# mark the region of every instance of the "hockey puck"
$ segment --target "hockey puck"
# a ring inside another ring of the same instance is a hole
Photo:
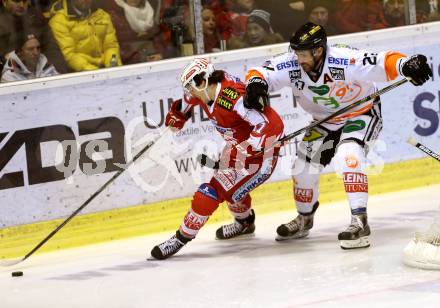
[[[14,271],[16,272],[12,272],[12,277],[19,277],[23,276],[23,272],[21,271]]]

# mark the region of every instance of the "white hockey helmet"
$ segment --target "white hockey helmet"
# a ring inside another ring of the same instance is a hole
[[[192,87],[197,90],[206,90],[208,83],[208,79],[215,70],[213,65],[205,58],[196,58],[184,68],[180,77],[180,79],[183,89],[188,95],[190,87]],[[205,86],[202,88],[197,87],[196,81],[193,79],[198,75],[203,74],[203,79],[205,79]]]

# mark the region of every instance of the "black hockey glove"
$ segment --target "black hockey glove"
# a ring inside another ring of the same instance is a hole
[[[411,83],[417,86],[421,86],[432,77],[432,71],[428,64],[427,65],[427,60],[426,56],[422,55],[414,55],[401,64],[401,71],[404,76],[410,78]]]
[[[247,81],[246,92],[244,99],[244,106],[249,109],[255,109],[261,112],[265,111],[264,110],[265,106],[267,106],[269,101],[268,92],[268,86],[267,82],[263,79],[259,77],[253,77]]]

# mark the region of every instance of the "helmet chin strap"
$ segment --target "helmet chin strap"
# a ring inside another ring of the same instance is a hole
[[[319,71],[324,61],[323,60],[325,56],[325,50],[324,53],[319,58],[317,55],[317,51],[319,47],[312,50],[312,55],[314,60],[314,64],[313,71]]]

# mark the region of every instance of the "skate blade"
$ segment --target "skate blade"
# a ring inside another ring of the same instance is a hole
[[[238,235],[237,236],[225,239],[218,238],[216,235],[215,239],[219,241],[227,241],[236,240],[247,239],[255,237],[255,233],[250,233],[246,234]]]
[[[296,239],[300,239],[305,237],[309,235],[309,231],[305,231],[294,235],[285,237],[283,236],[277,235],[275,239],[275,240],[279,242],[284,241]]]
[[[355,240],[340,240],[340,245],[342,249],[346,250],[362,248],[366,248],[370,247],[370,244],[368,236],[365,236]]]

